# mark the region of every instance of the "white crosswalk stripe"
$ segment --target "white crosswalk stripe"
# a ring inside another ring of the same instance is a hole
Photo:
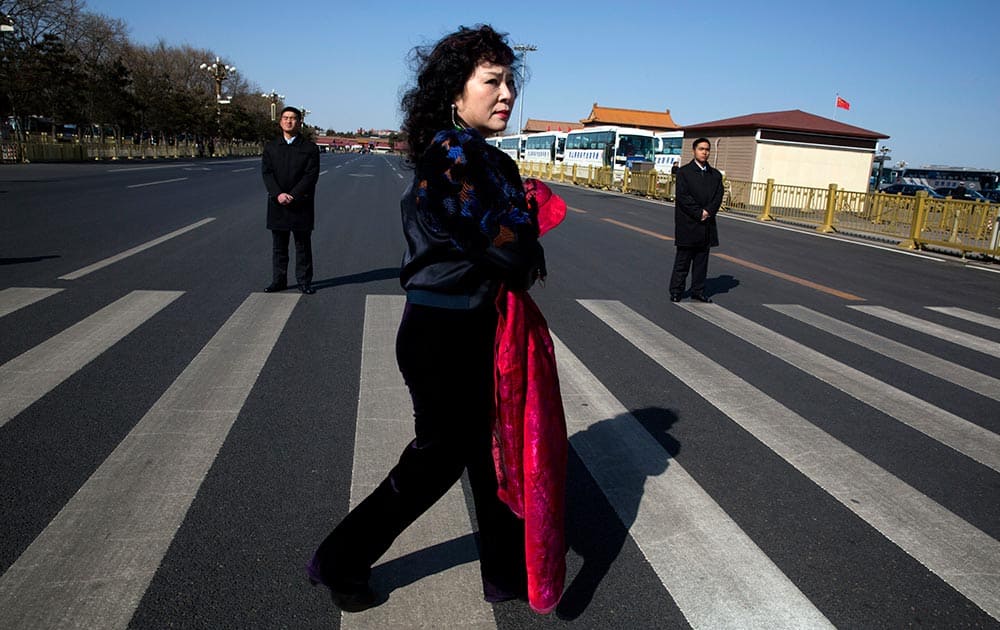
[[[1000,619],[1000,542],[972,526],[729,371],[701,355],[696,350],[618,302],[581,299],[581,304],[626,339],[877,530],[996,619]]]
[[[0,427],[28,407],[180,296],[180,291],[134,291],[32,349],[0,366]]]
[[[128,626],[294,309],[299,294],[251,294],[92,474],[0,577],[0,625],[4,628],[123,628]],[[567,329],[563,340],[553,334],[571,446],[609,507],[614,511],[669,599],[693,628],[831,628],[838,619],[780,567],[699,482],[646,429],[570,347],[574,338]],[[577,300],[623,349],[632,344],[667,372],[774,453],[851,513],[844,515],[884,535],[877,540],[903,557],[885,538],[993,618],[1000,621],[1000,542],[869,459],[740,377],[741,365],[724,367],[618,301]],[[341,615],[340,626],[351,630],[404,627],[493,629],[504,626],[495,608],[483,600],[468,503],[459,483],[403,534],[373,570],[373,587],[389,596],[387,603],[362,613]],[[721,306],[682,304],[677,317],[696,316],[714,325],[716,333],[784,360],[797,375],[804,373],[906,425],[953,449],[947,455],[994,476],[1000,469],[1000,435],[919,398],[920,392],[903,391]],[[405,300],[399,295],[368,295],[364,305],[353,467],[349,484],[352,508],[380,483],[413,434],[412,404],[396,365],[394,343]],[[0,367],[0,432],[18,428],[4,425],[42,397],[58,395],[56,387],[179,298],[182,292],[135,290]],[[970,391],[969,399],[1000,401],[1000,379],[893,340],[825,313],[793,304],[764,306],[792,319]],[[995,342],[879,306],[851,307],[861,312],[985,353],[996,353]],[[418,580],[395,575],[395,570],[429,548],[447,548],[455,555]],[[0,317],[43,301],[61,289],[11,288],[0,291]],[[939,313],[995,329],[996,318],[946,306],[926,307]]]
[[[769,308],[851,342],[952,383],[992,399],[1000,401],[1000,379],[995,378],[920,350],[881,336],[861,328],[799,305],[764,305]]]
[[[299,296],[251,294],[69,502],[0,579],[0,605],[6,629],[65,628],[125,628],[167,550]]]
[[[570,442],[602,489],[648,561],[693,628],[817,628],[833,626],[667,452],[649,434],[584,365],[553,334]],[[642,496],[633,496],[640,487]]]
[[[47,288],[11,287],[0,291],[0,318],[57,293],[63,289]]]
[[[928,306],[927,309],[993,328],[1000,329],[1000,318],[993,317],[956,307],[938,306]]]
[[[703,306],[681,305],[685,309],[809,374],[830,384],[853,397],[979,462],[1000,472],[1000,436],[903,391],[884,383],[856,369],[834,360],[717,305]]]
[[[909,315],[885,307],[868,305],[862,306],[853,305],[847,307],[873,316],[950,342],[995,357],[1000,355],[1000,343],[995,342]]]

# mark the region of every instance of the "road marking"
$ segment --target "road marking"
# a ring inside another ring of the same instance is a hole
[[[987,268],[982,266],[969,264],[968,263],[964,266],[968,269],[971,269],[989,272],[996,273],[1000,273],[1000,269]]]
[[[250,158],[246,158],[231,160],[217,160],[213,159],[209,162],[211,165],[224,164],[244,163],[251,162],[260,162],[261,158],[259,157],[252,157]]]
[[[835,289],[755,263],[720,253],[713,253],[712,256],[767,274],[850,301],[866,301],[861,297]],[[601,220],[665,241],[671,241],[675,238],[612,219],[605,218]]]
[[[58,277],[62,280],[74,280],[140,252],[160,244],[170,239],[202,226],[216,219],[209,217],[202,220],[164,235],[153,240],[120,253],[68,274]]]
[[[0,427],[6,423],[127,335],[182,294],[174,291],[133,291],[69,328],[0,366]]]
[[[993,317],[971,311],[957,307],[937,306],[927,306],[928,309],[978,324],[998,329],[1000,329],[1000,318]]]
[[[319,175],[321,176],[326,174],[330,171],[328,170],[322,170],[324,171],[320,171]]]
[[[252,171],[256,170],[256,167],[248,167],[246,168],[235,169],[231,171],[234,173],[238,173],[241,172]]]
[[[371,174],[351,173],[350,172],[349,176],[353,177],[357,177],[368,178],[373,177],[375,176]]]
[[[52,288],[10,287],[0,291],[0,317],[5,316],[15,311],[62,291],[62,289]]]
[[[679,306],[724,330],[883,413],[982,464],[1000,473],[1000,436],[982,427],[916,397],[766,328],[718,305],[702,305],[680,304]]]
[[[650,230],[648,230],[641,228],[614,219],[604,218],[602,220],[609,223],[656,238],[665,241],[672,241],[676,239]]]
[[[553,335],[557,356],[560,383],[571,445],[582,460],[682,613],[693,628],[809,628],[834,627],[689,474],[661,447],[602,383]]]
[[[584,214],[588,213],[588,211],[581,209],[568,206],[567,205],[567,209],[573,212]]]
[[[0,579],[0,608],[3,612],[5,629],[62,628],[126,628],[270,353],[299,296],[291,294],[251,294],[155,404]]]
[[[841,321],[799,305],[764,305],[769,308],[872,351],[992,399],[1000,401],[1000,380],[903,344]]]
[[[702,355],[694,349],[617,301],[580,300],[581,304],[623,337],[857,515],[994,618],[1000,620],[1000,542],[969,524],[732,373]]]
[[[195,165],[192,163],[178,163],[174,164],[153,166],[138,167],[110,169],[105,172],[109,173],[129,172],[164,169],[186,167]]]
[[[405,303],[403,295],[368,295],[366,299],[359,394],[350,504],[354,508],[383,480],[413,436],[413,415],[412,400],[395,363],[395,338]],[[492,607],[484,601],[478,562],[466,562],[420,579],[417,583],[396,588],[386,603],[359,614],[342,614],[341,628],[353,630],[410,627],[433,628],[496,628]],[[463,557],[477,557],[476,547],[470,535],[473,531],[461,484],[456,484],[429,511],[403,532],[379,563],[385,563],[443,543],[460,540],[464,546]],[[376,591],[385,592],[387,575],[376,566],[371,583]]]
[[[850,301],[865,301],[865,298],[846,292],[838,290],[801,278],[754,263],[727,255],[716,252],[713,256],[727,260],[736,264],[784,279],[794,283]]]
[[[943,339],[952,343],[996,357],[1000,355],[1000,343],[984,339],[931,322],[880,306],[850,306],[848,307],[910,329]]]
[[[162,180],[151,182],[126,186],[129,189],[148,186],[184,181],[188,179],[186,176],[182,178],[175,178],[166,180]]]

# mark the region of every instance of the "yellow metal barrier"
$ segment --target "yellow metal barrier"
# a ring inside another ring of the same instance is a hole
[[[935,246],[957,251],[963,255],[973,252],[991,256],[1000,256],[1000,205],[949,199],[930,199],[925,195],[913,197],[880,193],[841,190],[832,184],[826,189],[781,185],[773,181],[753,182],[726,178],[724,184],[725,190],[722,210],[752,216],[763,221],[781,221],[814,227],[823,232],[837,231],[875,236],[896,241],[900,247],[916,249]],[[521,170],[534,176],[578,185],[601,188],[669,200],[675,197],[676,176],[651,172],[613,171],[609,168],[522,163]]]

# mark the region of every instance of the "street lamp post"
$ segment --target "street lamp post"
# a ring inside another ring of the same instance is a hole
[[[272,121],[276,121],[276,109],[277,103],[285,98],[285,96],[277,93],[273,90],[269,93],[262,93],[260,96],[264,98],[268,98],[270,101],[270,115]]]
[[[518,96],[519,107],[518,124],[517,134],[522,133],[523,127],[522,120],[524,99],[526,59],[528,52],[538,51],[537,46],[530,44],[519,44],[512,47],[514,50],[521,53],[521,81],[520,92]]]
[[[222,82],[231,74],[236,72],[236,67],[221,63],[220,57],[216,57],[215,63],[202,63],[199,67],[209,73],[214,80],[216,91],[217,136],[221,139],[221,105],[230,103],[230,99],[223,99],[222,92]]]

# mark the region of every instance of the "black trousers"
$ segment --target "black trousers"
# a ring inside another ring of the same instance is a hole
[[[467,469],[478,521],[480,562],[485,599],[493,602],[527,594],[523,523],[497,497],[497,484],[492,457],[491,434],[493,396],[493,354],[497,315],[491,302],[476,310],[455,310],[407,304],[397,336],[396,347],[398,364],[413,400],[416,438],[410,442],[385,480],[344,518],[322,543],[317,553],[324,582],[348,591],[368,582],[371,567],[388,549],[396,537],[447,492]]]
[[[295,267],[295,274],[297,282],[301,284],[307,284],[312,282],[313,270],[311,244],[311,230],[296,230],[291,232],[294,236],[296,260]],[[273,273],[272,278],[273,282],[282,284],[287,282],[287,271],[289,259],[289,230],[271,230],[273,246],[272,257]]]
[[[688,273],[691,272],[691,295],[699,295],[704,293],[710,247],[706,246],[686,247],[680,246],[676,247],[676,255],[669,290],[671,295],[679,295],[683,294]]]

